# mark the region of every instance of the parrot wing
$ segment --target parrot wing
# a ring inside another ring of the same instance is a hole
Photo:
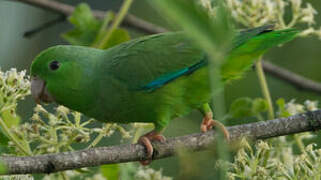
[[[183,32],[175,32],[173,33],[166,33],[149,36],[133,40],[110,49],[109,53],[112,57],[107,58],[112,60],[108,62],[108,73],[115,78],[127,85],[130,90],[154,90],[182,76],[188,75],[200,68],[206,66],[208,62],[206,54],[198,48],[187,38]],[[272,25],[268,25],[244,31],[237,33],[234,39],[231,51],[245,43],[250,39],[262,33],[271,31]]]
[[[109,56],[108,59],[112,59],[108,63],[108,74],[127,85],[130,90],[154,90],[174,80],[179,77],[190,74],[196,70],[206,65],[207,63],[206,55],[189,41],[183,33],[179,32],[180,33],[167,33],[150,36],[133,40],[110,49],[109,53],[112,57]]]

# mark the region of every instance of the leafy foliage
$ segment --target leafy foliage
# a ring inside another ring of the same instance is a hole
[[[90,7],[86,4],[82,3],[76,7],[74,12],[73,13],[69,18],[69,22],[74,25],[74,29],[62,35],[62,37],[70,43],[70,44],[75,45],[90,46],[93,41],[94,41],[99,30],[101,25],[101,22],[96,19],[91,12]]]
[[[113,164],[111,165],[104,165],[100,167],[100,172],[101,170],[102,174],[106,179],[111,180],[116,180],[120,179],[120,174],[119,165],[117,164]]]
[[[0,162],[0,174],[3,173],[7,172],[6,171],[6,169],[5,165]]]
[[[114,16],[112,12],[107,12],[104,21],[97,20],[93,15],[89,6],[84,3],[80,3],[75,9],[73,13],[69,18],[69,22],[74,25],[74,29],[73,29],[65,33],[61,36],[72,45],[89,46],[94,46],[100,42],[106,34],[109,23],[113,20]],[[123,42],[128,41],[130,37],[127,31],[118,27],[116,30],[112,32],[111,36],[108,41],[104,43],[102,49],[106,49]]]
[[[268,107],[267,104],[266,100],[261,98],[251,99],[246,97],[242,97],[242,98],[237,99],[232,103],[228,114],[229,118],[241,118],[252,117],[256,117],[260,120],[264,120],[262,118],[262,113],[267,112]]]

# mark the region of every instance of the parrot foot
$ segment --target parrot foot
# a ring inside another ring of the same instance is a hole
[[[145,146],[147,154],[147,156],[148,160],[145,160],[139,162],[144,166],[150,164],[152,160],[151,160],[153,153],[153,147],[151,143],[151,141],[156,141],[163,142],[165,141],[165,137],[157,132],[156,131],[152,131],[144,135],[139,138],[138,143],[139,143]]]
[[[213,116],[212,112],[210,112],[205,115],[201,124],[201,127],[200,128],[202,132],[206,132],[214,127],[217,127],[223,132],[225,139],[229,141],[230,138],[230,134],[229,133],[223,124],[216,120],[213,120]]]

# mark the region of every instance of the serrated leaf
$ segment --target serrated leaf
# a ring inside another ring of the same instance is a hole
[[[74,29],[66,33],[62,34],[62,37],[71,44],[73,45],[77,45],[88,46],[92,44],[96,38],[102,24],[102,22],[101,22],[94,17],[89,6],[84,3],[80,3],[75,9],[75,10],[72,15],[68,19],[70,23],[74,25]]]
[[[242,98],[237,99],[232,103],[230,108],[229,113],[233,118],[241,118],[246,117],[253,116],[252,109],[252,99],[246,97],[242,97]]]
[[[109,164],[111,165],[106,165],[100,166],[100,170],[102,174],[106,179],[111,180],[119,180],[120,178],[120,169],[118,164]]]
[[[253,100],[252,105],[252,110],[254,114],[258,114],[262,112],[266,112],[268,109],[268,105],[266,100],[261,98],[257,98]]]

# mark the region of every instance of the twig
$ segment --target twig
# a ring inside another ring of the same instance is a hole
[[[102,39],[97,45],[97,48],[103,49],[105,45],[109,40],[112,34],[122,22],[124,18],[128,12],[129,9],[133,1],[134,0],[125,0],[122,5],[120,10],[114,20],[111,26],[107,31],[105,35]]]
[[[71,15],[75,8],[74,6],[69,5],[53,0],[15,0],[17,1],[41,8],[47,10],[67,16],[67,17]],[[125,18],[123,22],[123,25],[129,26],[141,31],[142,31],[148,34],[152,34],[159,33],[167,31],[166,29],[145,21],[135,16],[128,14]],[[105,15],[105,11],[97,10],[93,10],[93,13],[95,17],[99,19],[103,19]]]
[[[304,77],[285,69],[277,66],[271,63],[264,61],[263,63],[263,67],[266,72],[277,77],[278,78],[283,80],[287,82],[300,89],[308,90],[314,92],[321,94],[321,83],[319,83]]]
[[[269,119],[273,119],[275,118],[274,113],[273,105],[272,100],[268,86],[265,75],[263,70],[262,61],[262,56],[260,56],[258,61],[256,63],[256,70],[259,81],[261,87],[262,93],[264,97],[267,102],[268,108],[268,117]]]
[[[145,159],[145,150],[143,146],[139,144],[125,144],[116,146],[102,147],[95,148],[77,151],[26,157],[1,156],[0,160],[7,168],[6,174],[18,174],[41,173],[51,173],[66,170],[97,166],[107,164],[119,163],[143,160]],[[309,112],[289,117],[266,121],[240,125],[229,127],[227,128],[230,134],[231,142],[236,141],[243,137],[247,137],[254,140],[259,139],[263,139],[292,134],[309,131],[312,131],[321,129],[321,110]],[[172,138],[163,143],[157,142],[153,143],[155,151],[152,159],[157,159],[164,158],[175,155],[176,151],[180,148],[185,148],[191,151],[199,151],[209,149],[215,141],[216,137],[212,131],[205,133],[194,134]]]

